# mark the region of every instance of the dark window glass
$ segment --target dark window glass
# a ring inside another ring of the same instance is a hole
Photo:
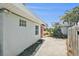
[[[79,31],[77,31],[77,35],[79,35]]]
[[[20,18],[19,22],[19,26],[27,27],[26,26],[26,21],[25,20],[21,20]]]
[[[35,35],[38,35],[39,33],[39,26],[35,26]]]

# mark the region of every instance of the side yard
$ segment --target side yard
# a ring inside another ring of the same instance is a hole
[[[34,44],[28,48],[24,50],[21,54],[18,55],[20,56],[67,56],[66,49],[67,51],[66,46],[66,40],[64,39],[60,39],[49,37],[44,37],[46,38],[42,38],[42,40],[39,40]]]
[[[42,38],[45,40],[41,47],[40,48],[35,55],[36,56],[66,56],[66,40],[64,39],[59,39],[48,37],[46,38]]]

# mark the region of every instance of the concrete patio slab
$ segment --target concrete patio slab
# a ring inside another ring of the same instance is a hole
[[[43,39],[45,40],[41,47],[40,48],[35,55],[36,56],[66,56],[67,55],[66,52],[66,40],[64,39],[59,39],[48,37],[44,38]]]

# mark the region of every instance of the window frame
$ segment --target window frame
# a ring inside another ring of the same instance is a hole
[[[19,22],[19,26],[26,27],[26,20],[24,20],[20,19]]]
[[[35,35],[39,35],[39,26],[36,25],[35,28]]]

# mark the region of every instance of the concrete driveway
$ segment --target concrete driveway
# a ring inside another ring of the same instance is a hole
[[[66,56],[66,40],[64,39],[59,39],[48,37],[44,38],[43,39],[45,40],[41,47],[40,48],[35,55],[36,56]]]

